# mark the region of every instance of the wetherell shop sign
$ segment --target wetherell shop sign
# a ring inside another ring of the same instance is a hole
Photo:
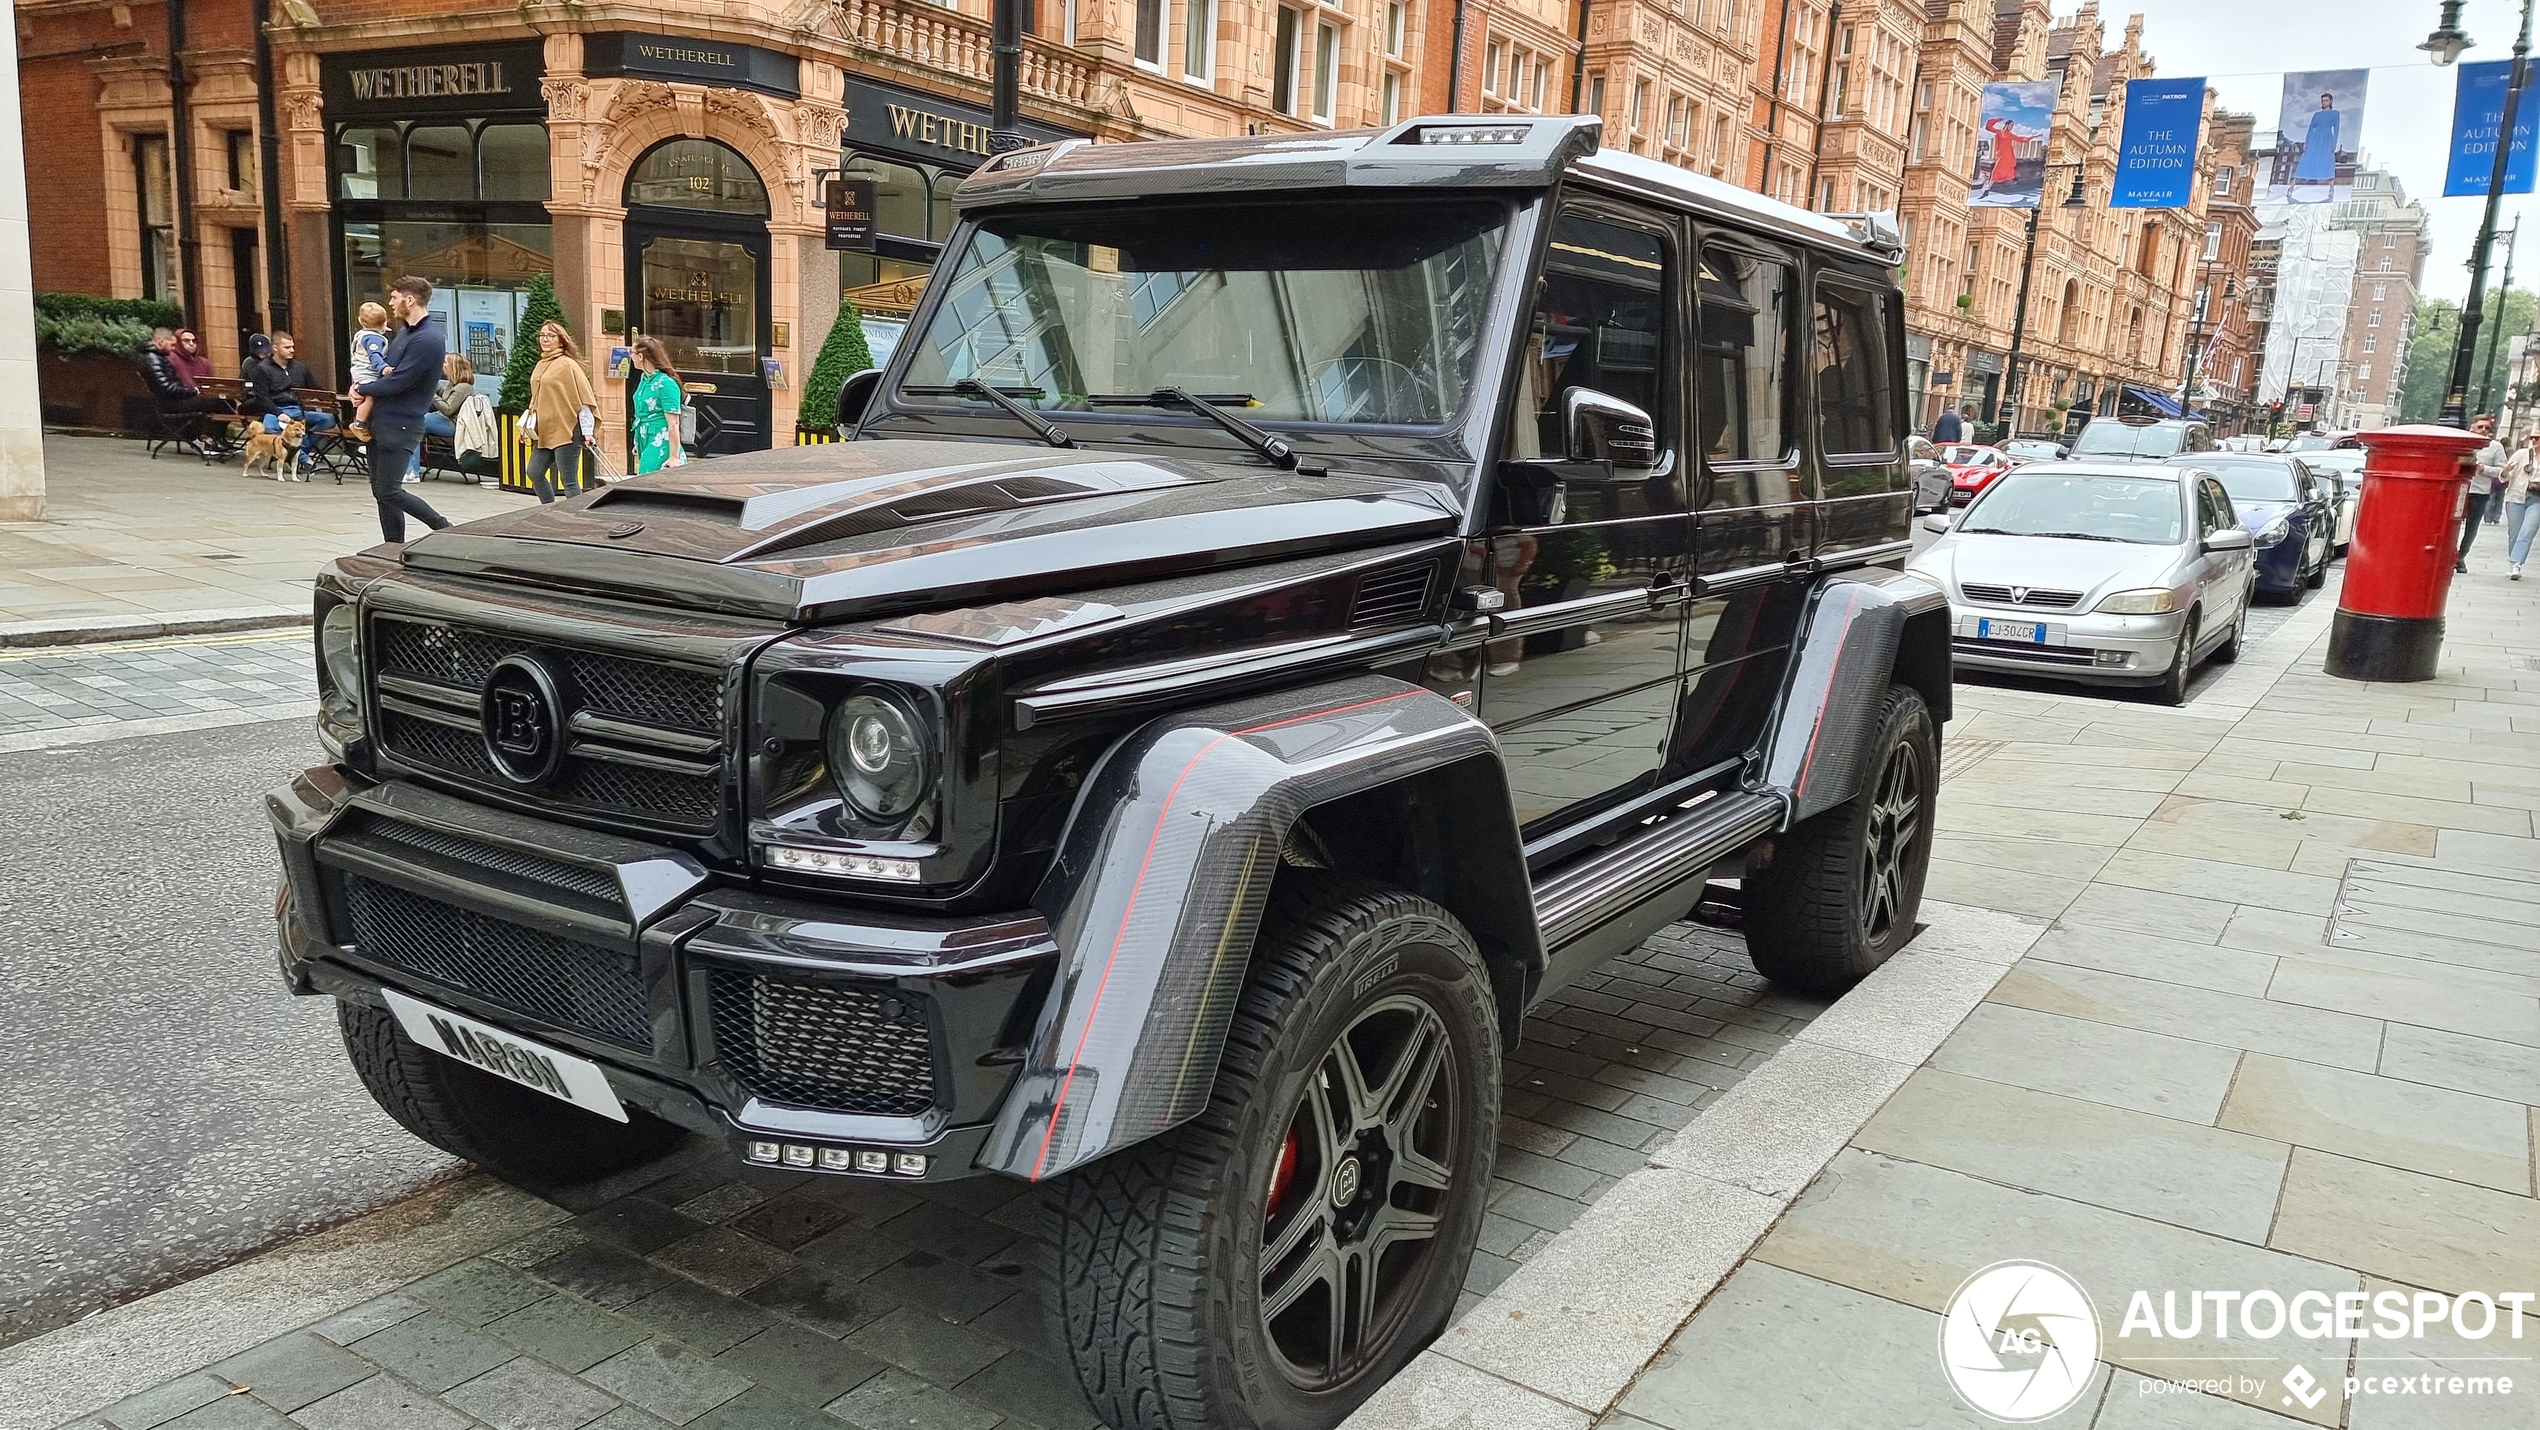
[[[512,93],[502,61],[432,64],[353,69],[345,76],[353,99],[366,102],[465,95],[499,95]]]
[[[544,47],[535,41],[446,49],[326,56],[321,70],[326,108],[340,117],[385,118],[449,115],[468,116],[543,111]]]
[[[849,76],[844,84],[848,115],[845,142],[850,149],[894,155],[965,171],[976,167],[990,157],[991,114],[985,109],[925,94],[865,82]],[[1035,143],[1083,136],[1075,132],[1029,120],[1020,120],[1015,128]]]

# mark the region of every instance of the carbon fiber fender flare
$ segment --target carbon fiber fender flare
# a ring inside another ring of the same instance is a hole
[[[976,1165],[1039,1181],[1172,1128],[1206,1106],[1270,887],[1297,819],[1337,799],[1394,792],[1452,838],[1420,841],[1447,850],[1421,889],[1457,914],[1484,944],[1506,1007],[1532,985],[1544,962],[1523,852],[1496,745],[1488,729],[1463,708],[1423,687],[1367,675],[1165,715],[1122,737],[1087,780],[1035,902],[1049,920],[1062,957],[1022,1063]]]
[[[1791,824],[1853,799],[1865,775],[1865,743],[1873,733],[1888,685],[1900,679],[1922,693],[1937,723],[1951,715],[1950,618],[1946,592],[1918,574],[1876,570],[1828,578],[1812,590],[1762,752],[1759,786],[1783,795]]]

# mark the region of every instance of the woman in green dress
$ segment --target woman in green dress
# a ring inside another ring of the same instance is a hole
[[[647,335],[636,338],[631,359],[641,375],[634,390],[631,405],[630,434],[635,451],[638,475],[685,464],[679,422],[683,401],[682,387],[671,369],[665,347],[658,338]]]

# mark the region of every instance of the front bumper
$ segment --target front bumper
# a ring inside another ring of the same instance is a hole
[[[684,852],[471,804],[400,780],[373,785],[332,766],[311,770],[267,796],[287,884],[280,906],[283,974],[293,990],[377,1004],[386,986],[596,1062],[621,1100],[731,1144],[746,1159],[843,1174],[942,1179],[966,1176],[1013,1077],[1057,961],[1057,946],[1038,912],[928,919],[758,892],[721,878]],[[885,1153],[889,1172],[857,1171],[855,1153]]]
[[[1954,661],[1960,667],[2127,685],[2158,680],[2170,672],[2185,612],[2138,615],[2072,614],[2034,609],[1976,605],[1959,596],[1952,603]],[[2013,642],[1978,638],[1979,619],[2022,622],[2045,626],[2044,642]]]
[[[2307,543],[2300,533],[2288,535],[2273,545],[2256,548],[2253,553],[2256,586],[2259,590],[2275,593],[2294,592],[2304,587],[2302,566]]]

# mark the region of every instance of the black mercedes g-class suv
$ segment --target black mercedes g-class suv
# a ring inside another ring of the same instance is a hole
[[[1911,936],[1928,854],[1951,661],[1944,594],[1895,568],[1910,548],[1897,248],[1884,220],[1820,217],[1598,145],[1595,119],[1465,116],[1312,137],[1041,147],[994,158],[959,189],[960,222],[892,365],[841,392],[853,441],[694,465],[334,562],[315,596],[325,763],[268,797],[282,852],[281,961],[294,991],[333,996],[360,1076],[404,1127],[489,1171],[537,1184],[610,1172],[697,1131],[770,1168],[909,1181],[993,1175],[1046,1184],[1054,1337],[1092,1405],[1115,1427],[1330,1426],[1441,1330],[1454,1307],[1490,1180],[1503,1056],[1533,1003],[1736,883],[1753,962],[1771,978],[1826,995],[1848,988]]]

